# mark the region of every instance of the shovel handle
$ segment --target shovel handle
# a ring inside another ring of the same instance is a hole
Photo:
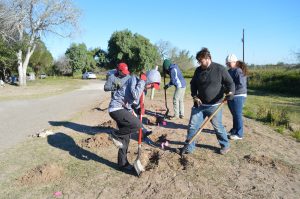
[[[208,117],[206,117],[202,124],[200,128],[188,142],[186,145],[188,145],[193,142],[198,135],[200,133],[201,133],[204,128],[208,122],[210,122],[212,119],[218,112],[222,107],[226,101],[225,97],[223,100],[214,112]]]

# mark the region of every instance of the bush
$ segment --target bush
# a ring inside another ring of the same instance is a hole
[[[289,127],[290,119],[286,110],[279,109],[274,107],[271,108],[266,106],[259,106],[256,114],[256,118],[261,121],[271,124],[273,126],[283,126],[287,128]]]
[[[300,85],[300,71],[298,68],[276,67],[270,67],[266,68],[258,68],[248,70],[250,71],[248,79],[248,87],[252,89],[254,89],[275,92],[273,93],[278,93],[282,94],[282,93],[294,96],[300,96],[300,87],[297,85]]]
[[[292,133],[292,137],[296,138],[297,141],[300,142],[300,131],[296,131]]]

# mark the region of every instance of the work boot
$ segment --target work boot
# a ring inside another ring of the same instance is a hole
[[[134,169],[133,165],[132,165],[128,162],[123,166],[119,167],[120,170],[127,171],[133,171]]]

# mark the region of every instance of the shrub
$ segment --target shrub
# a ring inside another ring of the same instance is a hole
[[[292,137],[296,138],[297,141],[300,142],[300,131],[296,131],[292,133]]]

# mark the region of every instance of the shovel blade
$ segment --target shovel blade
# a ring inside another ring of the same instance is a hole
[[[140,160],[138,159],[136,159],[134,163],[134,167],[136,172],[139,177],[141,173],[145,171],[145,170]]]

